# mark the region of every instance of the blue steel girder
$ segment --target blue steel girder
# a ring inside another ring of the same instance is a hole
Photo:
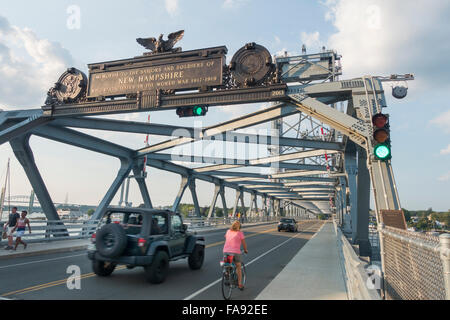
[[[35,161],[31,148],[29,144],[30,134],[25,134],[11,140],[10,139],[10,144],[16,157],[22,166],[35,193],[48,220],[60,220],[53,202],[37,167]],[[67,231],[64,227],[59,231]]]
[[[0,145],[14,138],[24,134],[28,132],[32,129],[36,127],[40,126],[50,121],[50,119],[42,117],[38,115],[34,115],[19,122],[12,125],[4,130],[0,131]]]
[[[170,161],[177,161],[195,163],[201,163],[220,164],[217,166],[225,166],[224,169],[229,169],[234,168],[228,166],[241,167],[245,167],[249,166],[256,167],[274,167],[290,169],[301,170],[312,170],[310,171],[319,170],[321,171],[326,170],[326,166],[319,165],[303,164],[292,163],[282,162],[278,162],[274,161],[266,163],[257,163],[257,161],[251,160],[245,160],[229,158],[208,157],[188,156],[182,155],[184,156],[177,157],[176,155],[163,153],[152,153],[147,156],[150,159]],[[208,166],[194,169],[198,172],[213,171],[220,170],[214,166]],[[209,168],[212,170],[204,170]]]
[[[343,146],[337,142],[331,142],[323,141],[271,136],[248,133],[241,133],[233,131],[228,131],[214,135],[207,136],[203,133],[215,127],[197,128],[178,126],[174,126],[158,124],[106,119],[90,118],[74,118],[66,119],[62,118],[53,120],[52,125],[68,127],[101,130],[166,136],[172,136],[190,138],[194,141],[195,136],[201,136],[205,139],[220,141],[235,141],[249,143],[272,145],[278,145],[288,147],[297,147],[317,149],[338,150],[343,150]]]
[[[56,141],[74,146],[119,158],[134,158],[135,154],[134,150],[109,142],[93,136],[70,129],[52,126],[53,125],[46,125],[32,130],[32,133],[38,136]]]

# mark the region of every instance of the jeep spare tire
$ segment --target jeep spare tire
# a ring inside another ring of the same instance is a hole
[[[125,231],[121,225],[113,223],[104,225],[97,233],[96,236],[96,247],[98,251],[102,256],[111,258],[116,257],[122,254],[126,247],[127,243],[127,237]]]

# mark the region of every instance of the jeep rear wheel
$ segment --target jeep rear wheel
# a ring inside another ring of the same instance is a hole
[[[155,284],[162,283],[166,278],[168,273],[169,267],[169,259],[168,254],[164,251],[158,251],[155,256],[152,263],[150,265],[144,266],[144,268],[147,280],[148,281]]]
[[[93,260],[92,265],[94,273],[99,276],[107,276],[111,275],[114,270],[116,266],[116,264],[98,260]]]
[[[119,224],[112,223],[104,225],[97,233],[96,236],[96,247],[98,251],[101,255],[105,257],[112,258],[119,256],[124,250],[127,244],[127,237],[124,229]]]
[[[193,251],[192,252],[188,258],[188,264],[191,270],[197,270],[201,268],[204,260],[204,246],[196,244]]]

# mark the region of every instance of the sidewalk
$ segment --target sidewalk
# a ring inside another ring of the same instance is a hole
[[[336,235],[333,226],[332,222],[326,222],[316,235],[305,244],[305,245],[277,276],[272,281],[256,298],[256,300],[347,300],[348,298],[338,251]]]
[[[88,244],[90,243],[90,239],[75,239],[73,240],[62,240],[50,241],[38,243],[29,243],[26,250],[23,249],[23,245],[19,245],[16,251],[5,250],[3,245],[0,249],[0,260],[28,256],[33,256],[52,253],[68,252],[73,251],[86,249]]]

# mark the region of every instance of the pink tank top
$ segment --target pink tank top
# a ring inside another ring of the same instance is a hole
[[[240,247],[241,249],[241,243],[244,238],[245,238],[243,232],[239,231],[234,231],[228,230],[225,236],[226,239],[223,251],[225,253],[233,253],[240,254],[241,252]]]

